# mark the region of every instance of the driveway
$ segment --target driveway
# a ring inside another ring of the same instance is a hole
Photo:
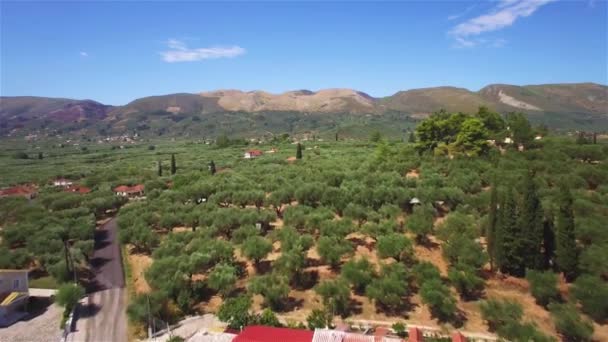
[[[31,304],[38,307],[33,309],[30,315],[6,328],[0,328],[0,342],[56,342],[60,340],[63,331],[59,327],[63,311],[64,309],[55,304],[51,304],[50,300],[46,303],[41,303],[37,306],[32,299]],[[44,302],[43,298],[38,302]]]
[[[113,218],[98,228],[95,234],[95,249],[90,262],[95,273],[95,279],[87,290],[88,296],[82,300],[76,323],[75,332],[69,335],[68,341],[99,342],[127,342],[126,305],[126,295],[124,275],[116,219]]]

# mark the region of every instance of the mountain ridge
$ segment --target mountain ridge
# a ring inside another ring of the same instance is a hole
[[[302,89],[275,94],[261,90],[245,91],[234,89],[224,89],[195,93],[180,93],[142,97],[121,106],[110,106],[91,100],[81,100],[27,96],[0,97],[0,135],[12,135],[35,131],[51,132],[57,130],[62,132],[95,130],[100,134],[110,132],[151,130],[161,134],[165,133],[173,134],[173,127],[189,122],[195,126],[202,123],[210,127],[205,134],[212,134],[221,129],[237,132],[245,128],[232,129],[230,119],[241,121],[242,127],[248,124],[256,130],[273,131],[279,129],[330,129],[338,127],[345,121],[360,123],[365,120],[388,121],[401,117],[420,119],[440,109],[451,111],[475,112],[479,106],[486,106],[501,113],[522,111],[535,121],[556,127],[573,128],[588,126],[608,127],[608,85],[588,83],[562,83],[518,86],[506,84],[490,84],[475,92],[464,88],[448,86],[431,87],[399,91],[392,95],[383,97],[374,97],[358,90],[343,88],[331,88],[314,91]],[[312,126],[303,121],[317,121]],[[290,113],[282,118],[279,113]]]

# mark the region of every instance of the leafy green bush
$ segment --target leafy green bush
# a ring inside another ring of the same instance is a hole
[[[581,303],[583,312],[587,313],[588,315],[601,324],[603,322],[608,318],[608,284],[597,276],[587,275],[582,275],[576,280],[572,289],[572,292],[575,298]]]
[[[551,303],[548,307],[554,321],[557,330],[567,341],[591,341],[594,329],[592,323],[582,318],[572,304],[565,304]]]
[[[530,284],[531,292],[539,305],[546,306],[552,301],[559,299],[559,291],[557,287],[557,275],[551,271],[543,271],[528,270],[526,276],[526,277]]]

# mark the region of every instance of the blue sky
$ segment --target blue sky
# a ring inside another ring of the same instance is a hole
[[[139,97],[181,92],[196,92],[218,89],[264,90],[276,93],[294,89],[354,88],[376,96],[388,96],[399,90],[444,85],[451,85],[476,90],[491,83],[528,84],[575,82],[608,83],[608,4],[604,1],[499,0],[495,1],[314,2],[58,2],[0,2],[0,94],[4,96],[28,95],[90,99],[113,105],[124,104]]]

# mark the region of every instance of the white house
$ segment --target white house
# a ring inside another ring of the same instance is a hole
[[[29,296],[28,271],[26,270],[0,270],[0,327],[5,327],[10,325],[27,315],[26,308]]]

